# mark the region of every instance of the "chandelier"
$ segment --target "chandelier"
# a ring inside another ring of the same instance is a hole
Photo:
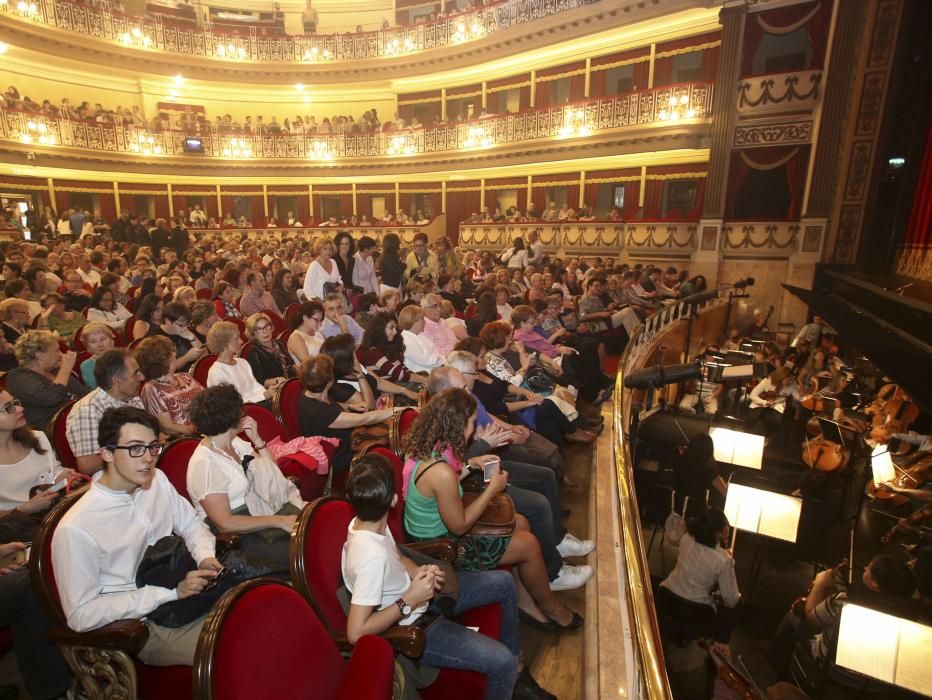
[[[156,142],[156,138],[152,135],[144,132],[139,132],[135,138],[130,141],[129,148],[131,152],[138,153],[145,155],[161,155],[163,151],[162,145]]]
[[[559,137],[588,136],[591,132],[591,128],[587,125],[585,111],[582,109],[574,109],[570,108],[564,111],[564,124],[558,131]]]
[[[468,127],[466,139],[462,142],[465,148],[485,148],[494,144],[490,133],[484,126],[478,125]]]
[[[417,152],[412,140],[408,136],[402,135],[395,135],[390,138],[386,151],[388,155],[411,155]]]
[[[128,46],[134,45],[135,46],[144,48],[148,48],[153,44],[151,37],[146,34],[138,27],[133,27],[130,31],[121,33],[119,37],[120,42]]]
[[[27,18],[34,18],[39,12],[39,8],[36,2],[29,0],[19,0],[15,6],[16,11],[23,16]],[[4,7],[8,4],[7,0],[0,0],[0,6]]]
[[[29,120],[25,126],[25,131],[19,136],[22,143],[29,144],[36,143],[42,145],[55,145],[57,142],[55,136],[50,133],[45,123]]]
[[[325,140],[314,140],[311,145],[311,151],[308,157],[313,160],[328,161],[333,160],[334,156]]]
[[[242,46],[238,47],[232,42],[216,44],[215,52],[218,57],[236,59],[246,59],[248,56],[246,49]]]
[[[403,41],[396,37],[386,43],[385,50],[385,55],[398,55],[407,52],[413,51],[415,48],[415,44],[413,40],[409,38],[405,38]]]
[[[307,61],[328,60],[332,60],[333,55],[330,49],[324,48],[322,51],[317,45],[303,51],[303,60]]]
[[[223,157],[228,158],[251,158],[253,154],[252,148],[244,138],[235,137],[230,139],[229,144],[223,148],[222,153]]]
[[[658,115],[659,120],[664,121],[677,121],[684,118],[689,119],[694,118],[696,114],[695,110],[688,107],[689,99],[688,95],[684,94],[677,98],[672,96],[668,99],[667,108],[661,109]]]

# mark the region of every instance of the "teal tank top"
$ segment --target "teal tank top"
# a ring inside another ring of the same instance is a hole
[[[426,497],[420,493],[415,483],[416,478],[423,460],[419,460],[412,471],[404,509],[404,526],[409,535],[420,540],[438,538],[447,534],[448,530],[441,518],[436,499]],[[460,485],[459,493],[462,498],[462,489]]]

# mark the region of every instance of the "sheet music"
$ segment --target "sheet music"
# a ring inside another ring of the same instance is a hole
[[[932,693],[932,663],[930,663],[930,650],[932,650],[932,628],[912,622],[905,621],[900,630],[900,637],[896,662],[895,684],[926,695]]]
[[[762,510],[758,532],[764,535],[794,543],[796,542],[801,510],[802,500],[788,496],[781,496],[777,498],[768,498],[767,507]]]
[[[797,534],[802,504],[801,499],[733,483],[729,485],[724,512],[733,528],[763,535],[795,543]]]
[[[888,683],[894,682],[899,634],[899,626],[890,622],[897,619],[882,613],[855,605],[847,604],[842,611],[836,655],[836,664]]]

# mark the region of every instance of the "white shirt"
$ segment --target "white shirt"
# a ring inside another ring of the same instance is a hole
[[[89,284],[93,287],[99,285],[101,280],[100,274],[92,267],[90,271],[86,272],[79,267],[76,271],[85,283]]]
[[[182,537],[196,563],[215,556],[215,539],[204,523],[197,518],[191,505],[179,495],[163,473],[156,469],[150,488],[129,493],[115,491],[100,485],[99,478],[105,472],[98,472],[88,492],[66,513],[53,535],[51,555],[62,607],[70,628],[79,632],[94,629],[121,619],[144,617],[160,605],[178,599],[176,590],[153,586],[137,588],[135,580],[138,567],[147,547],[173,533]]]
[[[265,400],[265,389],[256,379],[249,364],[245,359],[237,357],[234,365],[228,365],[218,361],[214,362],[208,372],[207,381],[207,387],[211,387],[226,383],[234,386],[239,391],[245,403],[257,403]]]
[[[225,494],[228,498],[231,511],[246,504],[246,493],[249,487],[249,482],[241,465],[233,462],[226,454],[219,453],[202,444],[195,449],[189,461],[186,477],[187,491],[199,518],[205,521],[208,517],[201,503],[205,497],[215,494]],[[234,450],[241,458],[246,455],[254,455],[251,446],[240,438],[234,437],[231,444]]]
[[[528,262],[529,265],[537,265],[542,261],[543,255],[543,244],[538,240],[533,243],[529,243],[527,247],[529,251]]]
[[[509,269],[524,268],[528,266],[528,255],[526,249],[522,249],[513,252],[507,262],[507,266]]]
[[[21,460],[11,464],[0,464],[0,511],[11,510],[31,499],[28,491],[37,485],[54,483],[62,468],[45,434],[39,431],[32,430],[33,435],[38,439],[39,446],[45,450],[45,455],[32,450]]]
[[[698,603],[713,605],[712,590],[717,586],[727,607],[734,607],[740,598],[735,572],[734,561],[720,545],[713,549],[697,542],[687,533],[681,538],[676,565],[672,573],[660,584],[682,598]]]
[[[404,364],[413,372],[429,372],[433,369],[442,365],[444,359],[439,353],[435,345],[429,338],[415,334],[408,330],[402,330],[402,337],[405,345]]]
[[[113,311],[108,311],[92,308],[88,308],[87,313],[87,318],[89,322],[101,322],[113,328],[121,328],[126,320],[132,316],[132,313],[127,310],[122,304],[115,303]]]
[[[57,225],[57,229],[58,235],[63,236],[70,236],[71,234],[70,222],[67,218],[59,221]]]
[[[325,339],[323,335],[318,330],[313,336],[298,330],[292,331],[292,336],[297,336],[305,343],[309,357],[314,357],[319,355],[321,347]],[[296,365],[300,363],[299,358],[289,351],[289,353]]]
[[[340,283],[342,282],[336,262],[331,258],[331,273],[328,274],[318,260],[314,260],[309,267],[305,277],[302,291],[306,299],[324,299],[324,283]]]
[[[497,311],[501,317],[501,320],[510,323],[513,310],[513,308],[510,304],[506,304],[502,305],[496,305]]]
[[[799,394],[797,388],[794,384],[787,388],[782,388],[778,390],[768,376],[757,384],[751,392],[750,397],[750,405],[754,408],[764,408],[769,407],[781,414],[785,411],[787,403],[788,397],[799,399]],[[776,392],[777,396],[774,403],[771,405],[760,396],[767,392]]]
[[[347,539],[343,547],[341,565],[344,582],[351,595],[351,603],[359,606],[374,607],[381,610],[393,605],[410,587],[411,579],[402,561],[396,544],[387,525],[383,534],[356,528],[357,518],[353,518],[348,527]],[[411,614],[399,621],[398,625],[411,625],[427,608],[429,603],[425,602],[412,610]]]
[[[352,281],[354,285],[361,287],[364,293],[379,293],[379,284],[375,269],[374,261],[371,255],[364,257],[358,252],[354,254],[355,262]]]

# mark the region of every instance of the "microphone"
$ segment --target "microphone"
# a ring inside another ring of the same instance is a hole
[[[682,364],[650,367],[629,373],[624,379],[623,383],[626,388],[633,389],[643,389],[654,388],[695,378],[700,378],[700,369],[697,363]]]

